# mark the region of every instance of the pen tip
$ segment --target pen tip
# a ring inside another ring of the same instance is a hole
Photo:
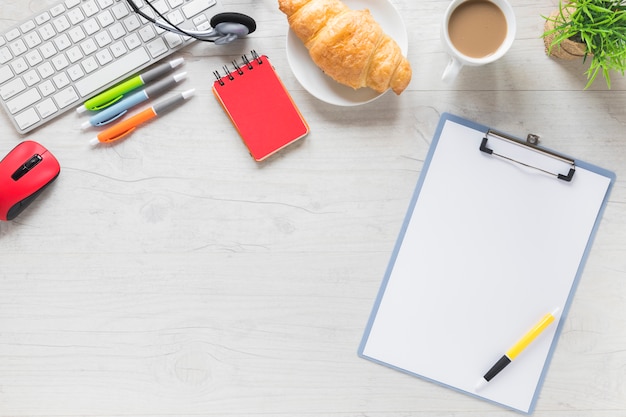
[[[78,107],[77,106],[76,111],[80,114],[81,114],[87,111],[86,107],[83,105],[82,105]]]
[[[479,378],[481,379],[476,383],[475,387],[475,391],[477,392],[481,390],[486,386],[488,382],[483,378]]]
[[[187,74],[187,72],[180,72],[182,73],[178,73],[173,76],[175,82],[178,82],[186,78]]]
[[[551,314],[552,314],[552,316],[556,318],[556,317],[560,312],[561,310],[558,306],[557,308],[553,310]]]
[[[98,145],[100,142],[97,137],[93,138],[89,141],[90,146],[94,147]]]
[[[170,66],[173,68],[175,68],[182,64],[184,62],[184,58],[180,57],[182,58],[173,59],[175,60],[170,61]]]
[[[195,91],[195,89],[192,89],[185,91],[181,93],[181,94],[185,100],[186,99],[194,95]]]
[[[88,121],[86,121],[81,124],[81,129],[84,130],[89,129],[87,128],[91,127],[91,123]]]

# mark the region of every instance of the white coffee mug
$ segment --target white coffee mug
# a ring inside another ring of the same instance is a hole
[[[441,30],[441,38],[444,46],[450,56],[450,60],[442,75],[443,82],[450,82],[455,79],[464,65],[473,66],[478,66],[487,64],[495,61],[502,57],[510,48],[514,40],[516,32],[516,21],[513,9],[508,0],[482,0],[488,1],[497,6],[502,12],[506,21],[506,33],[502,42],[498,48],[493,52],[487,55],[478,58],[469,56],[459,51],[452,41],[448,30],[451,15],[460,5],[469,1],[481,1],[479,0],[453,0],[449,5],[445,13]]]

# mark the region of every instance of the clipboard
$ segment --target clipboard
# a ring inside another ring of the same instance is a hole
[[[615,179],[614,172],[571,158],[450,114],[442,114],[358,350],[361,357],[507,408],[530,414],[534,408],[563,324]],[[556,308],[561,308],[561,316],[487,386],[477,392],[476,383],[502,354],[542,316]]]

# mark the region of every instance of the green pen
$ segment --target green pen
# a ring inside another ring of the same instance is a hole
[[[184,58],[178,58],[155,67],[133,77],[99,94],[88,100],[82,105],[75,110],[79,113],[83,113],[87,111],[97,111],[107,107],[115,103],[124,97],[124,95],[166,74],[184,62]]]

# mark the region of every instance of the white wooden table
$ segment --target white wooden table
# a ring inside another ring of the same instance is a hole
[[[250,38],[225,47],[196,43],[181,51],[190,78],[178,89],[197,88],[192,103],[140,129],[131,138],[114,146],[94,149],[87,145],[92,135],[78,129],[82,120],[73,111],[25,137],[18,135],[4,114],[0,115],[0,153],[4,154],[25,138],[41,142],[59,158],[63,171],[52,187],[14,221],[0,223],[0,416],[335,416],[339,417],[498,416],[517,414],[358,358],[356,351],[441,112],[449,112],[524,137],[529,131],[540,135],[545,146],[616,171],[617,180],[557,347],[534,416],[626,416],[626,161],[626,80],[616,74],[609,92],[601,79],[585,92],[584,63],[560,62],[546,57],[542,43],[543,18],[558,5],[556,1],[514,0],[518,23],[517,39],[506,58],[483,68],[466,68],[454,85],[444,85],[439,79],[447,60],[439,40],[439,23],[448,1],[394,0],[409,30],[409,57],[415,74],[409,88],[400,97],[390,94],[361,107],[335,107],[317,100],[298,84],[288,64],[285,50],[287,23],[274,0],[224,1],[227,8],[254,16],[259,28]],[[253,161],[211,92],[213,70],[252,49],[268,55],[311,127],[311,135],[262,164]],[[46,0],[29,1],[4,0],[0,8],[0,27],[5,28],[52,3]],[[537,216],[550,207],[537,207]]]

